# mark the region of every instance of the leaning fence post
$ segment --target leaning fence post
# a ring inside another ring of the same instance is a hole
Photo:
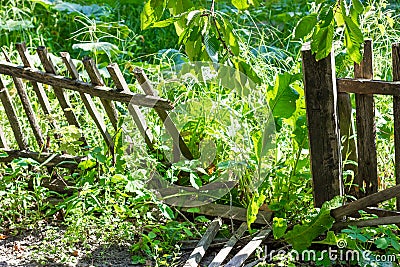
[[[396,184],[399,185],[400,183],[400,133],[399,129],[400,125],[400,96],[393,96],[393,103],[394,125],[394,132],[395,154],[395,168]],[[393,81],[400,81],[400,43],[396,43],[392,45],[392,53],[393,75]],[[396,202],[396,207],[399,212],[400,210],[400,197],[397,197]]]
[[[310,43],[305,43],[302,48],[303,79],[304,83],[310,147],[311,169],[312,173],[314,201],[315,206],[321,207],[324,202],[331,199],[336,196],[343,194],[343,187],[341,175],[341,163],[340,140],[338,113],[337,94],[334,59],[332,54],[325,58],[317,61],[311,50]]]

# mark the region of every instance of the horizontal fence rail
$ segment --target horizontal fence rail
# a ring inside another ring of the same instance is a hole
[[[337,79],[338,92],[342,92],[362,94],[368,94],[387,95],[400,96],[400,81],[383,81],[367,79],[353,79],[345,78],[347,79],[341,78],[343,79]]]
[[[12,63],[0,62],[0,74],[13,76],[35,82],[63,88],[83,93],[85,93],[104,99],[126,103],[130,103],[141,106],[154,108],[158,108],[166,110],[172,110],[173,106],[170,101],[156,96],[145,95],[124,91],[120,92],[116,89],[105,86],[99,86],[77,80],[75,80],[59,75],[52,74],[29,68],[25,68]]]

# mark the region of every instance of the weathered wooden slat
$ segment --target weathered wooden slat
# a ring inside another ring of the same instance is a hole
[[[355,95],[356,103],[356,114],[357,136],[358,162],[358,174],[355,178],[354,182],[359,188],[363,188],[365,184],[365,193],[360,190],[356,192],[358,197],[371,194],[377,192],[378,188],[377,162],[376,141],[375,111],[373,95],[357,94]],[[354,65],[354,74],[355,78],[360,78],[373,79],[373,65],[372,40],[366,40],[364,44],[364,53],[362,62]]]
[[[5,62],[0,62],[0,74],[11,75],[24,79],[52,86],[56,86],[71,90],[90,94],[90,95],[114,101],[118,101],[124,103],[131,103],[135,105],[147,107],[158,108],[169,110],[173,109],[172,103],[168,100],[157,97],[139,94],[135,94],[131,92],[117,92],[115,89],[104,86],[97,86],[80,81],[74,80],[58,75],[51,74],[29,68],[24,68],[14,64]]]
[[[342,143],[342,161],[345,162],[343,169],[343,173],[348,170],[353,172],[354,179],[357,179],[358,171],[356,164],[347,163],[351,161],[355,163],[358,161],[357,154],[357,147],[356,143],[354,123],[353,124],[352,106],[349,93],[338,93],[338,102],[340,134],[342,141],[344,136],[346,138]],[[355,190],[354,186],[350,186],[345,188],[344,187],[346,194],[355,195]],[[343,178],[349,183],[351,178],[352,177],[348,176]]]
[[[26,92],[24,84],[20,78],[13,76],[12,77],[13,81],[18,94],[21,101],[21,103],[26,115],[30,126],[32,130],[39,147],[41,149],[45,151],[46,149],[44,146],[44,141],[41,130],[37,122],[36,116],[32,108],[32,106],[29,98]],[[10,60],[4,50],[3,49],[3,53],[6,59],[6,61],[10,63]]]
[[[338,90],[340,92],[354,93],[361,94],[368,94],[387,95],[400,96],[400,81],[385,81],[366,79],[359,79],[342,78],[338,79],[337,78]]]
[[[193,156],[183,139],[175,125],[171,119],[168,115],[166,111],[155,107],[155,110],[162,121],[167,131],[171,136],[173,140],[174,145],[174,149],[179,148],[180,153],[187,159],[192,160]],[[143,70],[139,68],[135,68],[134,74],[139,84],[143,90],[146,94],[152,96],[157,96],[151,84]],[[174,161],[178,160],[174,156]]]
[[[90,95],[85,93],[80,92],[80,95],[85,106],[88,111],[89,115],[91,116],[110,150],[113,151],[114,149],[114,143],[112,138],[101,115],[100,115],[94,102]],[[73,62],[68,52],[61,52],[60,54],[62,59],[68,70],[72,78],[72,79],[79,80],[79,74],[74,63]]]
[[[52,110],[47,96],[45,91],[43,87],[40,83],[35,82],[31,82],[33,88],[38,98],[38,100],[41,106],[44,113],[45,114],[49,116],[50,122],[50,126],[53,128],[57,128],[56,123],[53,119],[51,119]],[[16,48],[24,65],[24,67],[29,68],[34,68],[34,64],[30,61],[29,56],[27,52],[26,44],[24,43],[16,43]]]
[[[394,126],[394,133],[395,155],[395,168],[396,184],[400,184],[400,96],[394,96],[393,99]],[[392,45],[392,62],[393,70],[392,68],[393,78],[394,81],[400,81],[400,42]],[[396,207],[399,212],[400,210],[400,200],[399,196],[396,200]]]
[[[150,150],[154,150],[154,138],[150,130],[147,125],[145,118],[138,106],[128,103],[128,109],[133,119],[145,141],[146,144]],[[117,64],[110,64],[107,68],[114,83],[118,91],[123,92],[130,92],[128,85],[122,74],[122,73]]]
[[[7,149],[8,147],[7,140],[6,140],[4,132],[2,127],[1,126],[0,124],[0,148],[5,148]],[[1,95],[1,91],[0,93]]]
[[[66,97],[64,91],[61,87],[57,86],[53,86],[53,89],[56,96],[66,118],[69,124],[74,126],[79,129],[81,128],[77,119],[74,113],[68,97]],[[36,49],[42,64],[46,72],[52,74],[57,75],[56,70],[53,64],[48,55],[47,49],[43,46],[40,46]],[[81,135],[82,146],[87,146],[87,142],[83,134]]]
[[[237,242],[243,235],[247,229],[247,223],[243,222],[233,235],[218,254],[216,255],[212,261],[208,266],[211,267],[217,267],[221,266],[221,265],[229,254]]]
[[[213,220],[200,241],[199,242],[196,247],[191,254],[185,264],[184,267],[198,267],[199,264],[201,260],[205,254],[212,241],[219,230],[219,229],[222,224],[222,220],[219,218],[217,218]]]
[[[372,206],[395,197],[400,197],[400,185],[396,185],[396,186],[380,191],[359,199],[337,208],[331,211],[331,215],[336,219],[340,219],[344,216],[363,209],[367,207]]]
[[[4,107],[5,112],[13,132],[18,145],[19,149],[23,150],[27,150],[28,146],[25,138],[20,124],[13,105],[12,104],[10,96],[7,89],[4,85],[4,84],[0,77],[0,99]]]
[[[212,216],[219,216],[225,218],[242,221],[247,221],[247,209],[239,207],[224,205],[214,203],[210,203],[202,206],[196,207],[200,210],[196,213]],[[257,216],[255,223],[260,224],[269,224],[272,217],[272,212],[262,211],[260,210]],[[186,211],[190,208],[182,208],[183,211]]]
[[[308,123],[309,135],[311,166],[313,181],[314,202],[317,207],[321,207],[324,202],[338,195],[342,195],[343,191],[341,163],[340,140],[337,103],[337,94],[334,62],[334,58],[331,53],[327,58],[316,61],[315,56],[312,54],[310,44],[306,43],[302,49],[303,77],[305,92],[306,106]]]
[[[41,153],[24,150],[15,150],[3,149],[2,151],[9,155],[6,157],[0,157],[0,162],[10,162],[14,159],[21,158],[30,158],[35,160],[40,163],[46,163],[43,165],[50,167],[60,167],[72,169],[77,167],[78,163],[86,157],[79,157],[67,155],[63,155],[55,154],[44,152]]]
[[[92,84],[98,86],[104,86],[104,83],[99,71],[93,59],[88,57],[85,57],[82,62],[83,62],[85,68],[90,78]],[[118,126],[118,114],[115,107],[114,103],[107,99],[101,98],[101,101],[104,108],[115,130],[117,130]]]
[[[349,226],[365,227],[382,225],[395,224],[400,224],[400,216],[391,216],[387,217],[377,218],[372,219],[355,221],[343,222],[337,222],[333,224],[332,229],[332,230],[336,231],[341,229],[346,228]]]
[[[248,258],[257,248],[262,243],[265,238],[267,238],[271,231],[271,229],[267,229],[261,231],[244,247],[223,267],[235,267],[242,266],[242,265]]]

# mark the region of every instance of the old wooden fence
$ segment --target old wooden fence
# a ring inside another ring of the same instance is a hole
[[[346,188],[346,193],[356,195],[359,199],[331,211],[332,216],[337,220],[333,229],[340,229],[350,224],[361,226],[383,224],[400,223],[400,213],[381,210],[371,207],[383,201],[400,196],[400,88],[400,44],[393,45],[393,82],[373,80],[372,55],[372,42],[367,40],[364,47],[364,59],[360,65],[355,65],[355,79],[336,79],[334,58],[332,55],[317,62],[308,44],[304,46],[302,52],[305,93],[309,133],[311,164],[315,205],[320,206],[324,202],[344,193],[342,166],[343,159],[349,159],[357,162],[358,166],[347,164],[343,168],[354,170],[353,187]],[[86,108],[111,151],[114,149],[114,141],[92,97],[98,97],[113,128],[117,131],[118,113],[113,102],[117,101],[126,104],[148,148],[154,151],[154,139],[139,106],[154,108],[173,140],[174,149],[189,159],[193,158],[174,124],[169,120],[167,111],[173,108],[171,102],[156,95],[148,79],[141,69],[135,69],[134,74],[145,94],[135,94],[130,91],[117,64],[110,64],[107,69],[114,84],[114,88],[106,86],[93,60],[89,58],[83,59],[83,65],[90,78],[90,82],[82,81],[75,66],[68,53],[61,53],[61,58],[69,73],[69,78],[58,75],[45,47],[38,47],[37,52],[44,70],[35,69],[28,55],[25,44],[21,43],[16,46],[24,66],[12,64],[4,52],[6,61],[0,61],[0,74],[11,76],[18,95],[39,149],[34,152],[28,143],[7,88],[0,77],[0,99],[3,105],[14,136],[19,149],[11,149],[0,124],[0,148],[9,156],[0,157],[0,161],[7,162],[20,157],[32,158],[46,166],[74,168],[82,157],[54,153],[48,148],[26,90],[23,80],[29,80],[44,114],[52,115],[52,108],[42,84],[51,86],[68,124],[81,128],[68,98],[64,90],[77,91]],[[395,160],[396,186],[378,192],[378,178],[374,115],[374,94],[393,95],[393,105],[395,132]],[[221,225],[220,217],[246,221],[246,209],[209,203],[199,208],[199,213],[211,216],[219,216],[210,225],[204,236],[196,245],[185,266],[198,266],[214,239]],[[242,266],[259,245],[266,239],[271,231],[269,226],[253,237],[249,238],[239,252],[229,259],[229,255],[236,244],[242,237],[247,227],[245,223],[237,228],[230,239],[224,242],[224,246],[207,265],[218,266],[227,261],[226,266]],[[380,218],[364,221],[341,222],[342,217],[366,208],[369,212],[380,214]],[[268,225],[272,217],[271,212],[260,211],[256,223]],[[356,100],[356,132],[352,126],[352,109],[349,93],[354,93]],[[60,125],[48,115],[50,128],[56,129]],[[87,144],[86,136],[82,135],[81,139],[83,146]],[[342,145],[341,141],[343,136],[347,137]],[[256,261],[245,266],[255,266]],[[400,207],[399,197],[396,206]]]
[[[6,61],[0,62],[0,74],[11,76],[26,116],[37,143],[38,151],[33,151],[32,146],[28,142],[20,123],[21,118],[17,117],[9,92],[0,78],[0,97],[19,149],[10,149],[1,126],[0,127],[0,147],[9,156],[0,158],[0,161],[7,162],[19,157],[32,158],[48,166],[52,166],[72,168],[83,158],[64,154],[55,154],[48,150],[45,139],[39,126],[36,115],[32,108],[23,79],[30,82],[45,115],[49,119],[48,123],[52,129],[56,129],[60,126],[55,120],[51,119],[52,109],[46,92],[43,88],[43,84],[51,86],[68,123],[80,129],[81,127],[71,105],[68,96],[64,93],[65,89],[79,92],[80,97],[86,108],[111,151],[114,149],[114,141],[101,114],[92,98],[98,97],[114,129],[117,130],[118,114],[114,102],[117,101],[126,104],[133,119],[150,150],[154,150],[154,139],[138,106],[154,108],[164,124],[174,141],[174,146],[179,146],[182,153],[186,158],[192,158],[190,152],[172,121],[167,118],[167,111],[174,108],[170,101],[159,97],[154,93],[151,84],[142,70],[138,68],[134,71],[135,76],[145,94],[136,94],[131,92],[117,64],[110,64],[107,69],[114,83],[114,88],[107,87],[93,59],[89,58],[83,59],[83,65],[90,78],[90,82],[85,82],[80,79],[77,69],[67,52],[61,53],[61,58],[67,69],[70,77],[66,77],[58,75],[45,47],[38,47],[37,52],[44,70],[35,69],[27,52],[26,45],[23,43],[15,45],[24,66],[19,66],[10,62],[7,54],[3,51]],[[83,133],[81,137],[82,145],[87,146],[87,140]]]
[[[364,47],[364,53],[362,63],[354,65],[354,78],[347,79],[336,78],[334,57],[331,55],[324,59],[316,61],[309,44],[303,45],[302,54],[306,104],[309,133],[311,164],[313,180],[315,206],[321,206],[323,202],[345,193],[355,195],[359,200],[350,204],[355,208],[346,211],[356,211],[400,195],[400,82],[396,81],[400,79],[400,44],[394,44],[392,48],[393,81],[383,81],[373,80],[373,52],[371,40],[366,40]],[[382,191],[378,193],[378,176],[374,95],[393,95],[395,163],[396,186]],[[345,190],[343,184],[343,162],[346,158],[355,161],[357,165],[346,164],[344,168],[354,170],[354,175],[353,185]],[[356,115],[356,131],[352,125],[352,108],[349,93],[355,93]],[[337,218],[346,214],[340,212],[335,214]],[[397,198],[397,208],[400,209],[400,198]],[[344,135],[345,143],[340,143]],[[344,206],[342,211],[349,206]]]
[[[48,120],[48,125],[53,129],[60,128],[60,123],[50,116],[53,111],[48,96],[49,91],[44,89],[43,84],[51,87],[69,125],[82,129],[65,90],[77,91],[83,103],[92,118],[110,150],[114,151],[114,139],[109,130],[106,123],[93,98],[98,97],[105,112],[114,130],[118,130],[118,118],[119,114],[115,106],[115,101],[126,105],[148,148],[154,150],[154,138],[147,125],[145,117],[139,107],[154,108],[173,140],[173,152],[174,160],[179,159],[181,154],[189,160],[193,157],[175,125],[169,118],[167,112],[174,108],[170,101],[157,96],[145,74],[141,69],[135,68],[134,75],[145,94],[136,94],[131,92],[117,64],[110,64],[107,68],[115,87],[107,87],[93,59],[85,58],[82,63],[90,79],[90,83],[80,79],[77,69],[67,52],[60,53],[62,60],[69,74],[69,78],[59,75],[45,47],[38,47],[37,51],[43,70],[35,69],[25,46],[25,43],[15,45],[24,66],[12,64],[4,51],[5,61],[0,61],[0,74],[7,75],[11,77],[30,127],[35,138],[36,144],[30,144],[21,123],[21,118],[17,114],[14,103],[6,86],[0,76],[0,98],[16,142],[6,140],[2,125],[0,125],[0,149],[9,156],[0,157],[0,162],[9,162],[17,158],[31,158],[49,167],[75,168],[84,157],[70,155],[51,150],[47,145],[30,100],[25,81],[29,81],[36,95],[42,110]],[[212,203],[199,207],[198,213],[217,218],[211,223],[206,233],[196,246],[193,252],[184,264],[186,266],[197,266],[213,241],[222,223],[221,218],[225,218],[239,221],[246,221],[247,210],[244,208]],[[267,237],[271,231],[269,226],[253,237],[249,236],[243,241],[246,245],[224,266],[241,266]],[[208,266],[220,266],[228,257],[231,251],[247,230],[247,223],[242,223],[236,230],[220,252],[215,255]],[[272,213],[268,211],[259,211],[255,224],[268,225],[272,218]],[[83,147],[89,143],[82,130],[81,142]],[[11,149],[10,143],[17,143],[18,149]],[[188,209],[182,208],[183,212]]]

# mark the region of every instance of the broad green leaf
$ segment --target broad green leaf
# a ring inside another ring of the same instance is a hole
[[[392,242],[390,242],[394,249],[395,249],[400,252],[400,244],[397,240],[392,238],[390,241]]]
[[[152,231],[148,233],[148,237],[151,239],[153,239],[157,237],[157,235]]]
[[[343,11],[340,7],[340,3],[338,2],[334,10],[335,10],[334,15],[335,20],[338,27],[340,27],[344,25]]]
[[[262,163],[263,158],[267,156],[268,151],[273,148],[273,146],[271,142],[273,139],[274,132],[275,128],[272,128],[268,127],[262,131],[258,131],[254,133],[253,133],[251,137],[253,142],[255,155],[256,155],[258,165]],[[273,120],[272,116],[266,119],[268,120],[264,122],[266,126],[269,122],[269,120]]]
[[[166,27],[174,23],[182,18],[185,14],[185,13],[180,14],[180,15],[169,18],[168,19],[156,22],[151,25],[152,28],[161,28]]]
[[[308,148],[308,144],[307,139],[308,135],[307,126],[307,120],[305,115],[302,115],[297,118],[294,131],[293,130],[294,139],[300,148]]]
[[[330,9],[325,19],[323,24],[321,24],[321,27],[328,27],[332,22],[334,18],[334,14],[332,9]]]
[[[233,55],[238,56],[240,51],[240,49],[238,41],[239,37],[234,33],[232,23],[227,19],[218,14],[217,14],[214,19],[217,26],[221,34],[221,38],[230,49],[233,54]]]
[[[93,4],[89,5],[82,5],[74,3],[69,3],[66,1],[56,1],[59,2],[54,5],[54,9],[58,10],[59,11],[64,11],[69,13],[74,13],[83,14],[87,16],[95,16],[96,18],[105,17],[110,15],[110,13],[109,9],[102,5]]]
[[[377,247],[377,248],[382,249],[386,249],[389,245],[389,244],[386,238],[382,237],[377,239],[376,239],[374,243]]]
[[[177,16],[181,14],[189,11],[194,8],[192,1],[188,0],[175,0],[173,1],[168,1],[168,5],[169,11],[173,16]],[[186,19],[183,15],[180,20],[176,21],[174,24],[177,35],[180,36],[186,27]]]
[[[352,0],[353,8],[354,6],[355,11],[359,14],[363,13],[364,9],[363,5],[360,0]]]
[[[201,56],[202,48],[202,42],[200,37],[199,39],[198,39],[194,41],[188,40],[185,45],[185,50],[190,60],[194,61],[199,60],[200,60]]]
[[[234,63],[236,63],[235,66],[237,69],[243,73],[251,80],[255,83],[257,84],[261,84],[261,79],[254,70],[244,59],[240,58],[238,58],[238,60]],[[246,84],[242,82],[241,84]],[[242,76],[241,78],[243,78]]]
[[[333,42],[333,38],[334,28],[332,23],[328,26],[323,28],[317,28],[319,29],[315,32],[314,32],[311,44],[311,48],[314,53],[316,53],[316,60],[320,60],[327,57],[331,51]]]
[[[187,26],[188,26],[193,22],[194,18],[196,18],[200,16],[201,12],[200,10],[196,10],[189,12],[189,13],[187,17]]]
[[[96,162],[90,159],[82,161],[78,164],[78,168],[81,168],[79,169],[84,170],[92,168],[96,166]]]
[[[287,232],[284,236],[285,240],[292,245],[294,249],[298,251],[302,251],[308,248],[311,244],[314,239],[322,234],[326,231],[331,228],[335,220],[330,214],[330,209],[340,206],[341,201],[340,198],[335,198],[332,200],[324,203],[321,208],[319,214],[315,217],[308,223],[303,225],[295,225],[293,230]]]
[[[113,183],[117,183],[127,180],[126,176],[125,176],[121,174],[116,174],[111,177],[111,182]]]
[[[298,23],[295,29],[294,33],[294,37],[295,39],[299,39],[303,38],[312,32],[317,22],[317,15],[316,13],[312,13],[312,14],[306,16],[301,19]]]
[[[192,208],[188,208],[190,209],[186,210],[186,212],[193,213],[199,213],[200,211],[200,209],[196,207]]]
[[[361,46],[364,40],[363,35],[360,29],[354,22],[350,17],[346,16],[344,17],[345,25],[345,45],[348,53],[350,57],[354,62],[359,63],[361,62],[362,58],[361,51],[360,53],[361,47]]]
[[[191,185],[196,189],[200,189],[198,188],[202,186],[202,182],[200,178],[195,174],[191,172],[189,175],[190,180],[189,178]]]
[[[163,215],[165,218],[166,216],[166,218],[171,220],[175,218],[175,217],[174,213],[170,207],[165,204],[160,204],[158,205],[159,209]]]
[[[234,5],[237,9],[241,10],[245,10],[245,9],[249,8],[249,4],[247,0],[232,0],[232,5]]]
[[[218,54],[220,46],[220,43],[215,36],[211,36],[208,34],[207,33],[204,37],[204,41],[205,49],[207,53],[211,59],[214,63],[218,63]]]
[[[247,222],[249,229],[251,225],[253,223],[254,223],[257,218],[257,215],[260,207],[264,202],[266,198],[267,197],[263,194],[259,194],[261,195],[253,195],[252,199],[247,208]]]
[[[301,79],[301,74],[295,74],[285,73],[277,75],[276,81],[274,86],[269,86],[267,90],[268,91],[269,105],[274,117],[287,118],[291,117],[296,110],[296,101],[300,96],[298,92],[290,86],[294,82]]]
[[[32,165],[33,166],[39,166],[40,164],[36,160],[29,158],[19,158],[21,159],[16,159],[12,162],[16,162],[19,166],[23,167]]]
[[[0,158],[7,158],[9,155],[7,153],[0,150]]]
[[[163,14],[166,7],[166,0],[150,0],[145,3],[145,4],[140,16],[141,20],[141,29],[144,30],[150,27],[155,22],[160,20]]]
[[[222,35],[223,40],[227,43],[231,50],[234,55],[237,56],[239,55],[240,49],[238,41],[238,36],[234,34],[233,27],[233,26],[230,21],[224,18],[223,20],[224,22],[224,26],[222,32],[223,37]]]
[[[283,218],[274,217],[273,220],[273,225],[272,227],[274,238],[277,239],[281,238],[285,234],[287,227],[287,220]]]

